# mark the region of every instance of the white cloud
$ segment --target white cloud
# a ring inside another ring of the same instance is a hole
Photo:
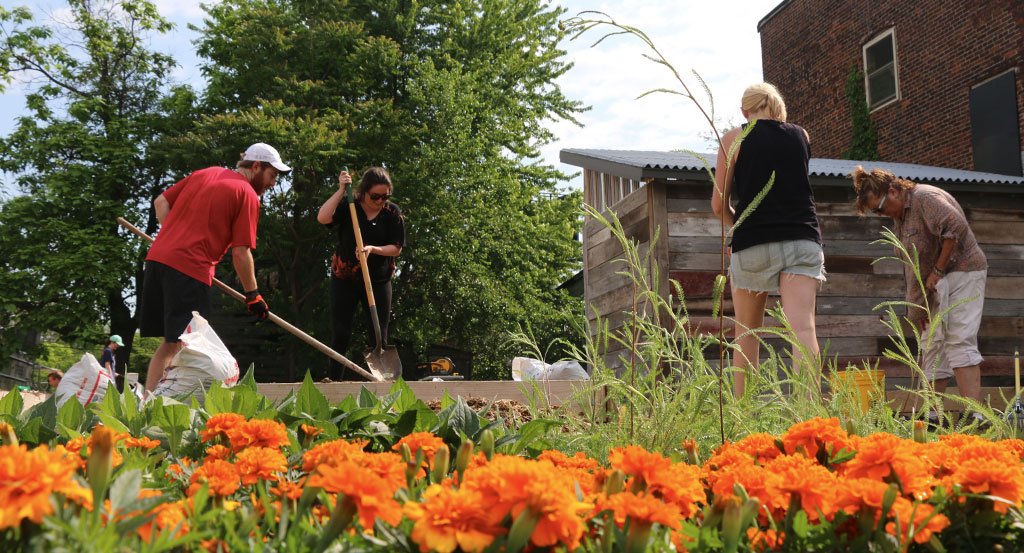
[[[563,45],[574,66],[558,81],[564,93],[593,107],[580,117],[583,128],[566,125],[553,126],[559,139],[542,150],[543,159],[571,173],[578,168],[558,164],[558,152],[564,148],[597,148],[651,150],[688,149],[707,151],[708,125],[692,102],[680,96],[656,94],[637,100],[637,96],[653,88],[681,89],[668,69],[643,57],[653,53],[639,39],[626,35],[611,37],[595,47],[589,47],[605,33],[597,27],[579,38]],[[707,107],[706,96],[691,71],[696,70],[705,79],[715,98],[716,118],[725,126],[739,122],[739,99],[745,87],[762,79],[760,40],[756,27],[758,21],[774,7],[775,3],[756,0],[737,0],[662,2],[638,0],[606,0],[595,6],[583,0],[558,0],[557,4],[567,8],[567,17],[584,10],[603,11],[619,23],[636,27],[645,32],[668,61],[675,66],[693,94]]]

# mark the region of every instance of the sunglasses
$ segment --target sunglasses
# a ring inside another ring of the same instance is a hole
[[[878,205],[874,208],[871,209],[872,212],[876,214],[882,214],[884,204],[887,198],[888,194],[884,194],[886,195],[883,195],[881,200]]]
[[[392,195],[387,193],[383,194],[374,193],[370,193],[369,196],[371,200],[375,201],[388,200]]]

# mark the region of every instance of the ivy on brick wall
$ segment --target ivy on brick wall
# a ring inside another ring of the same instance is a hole
[[[864,160],[880,160],[877,147],[877,134],[873,122],[870,117],[865,95],[863,74],[857,66],[852,66],[847,78],[845,91],[852,120],[852,139],[850,148],[843,152],[843,159]]]

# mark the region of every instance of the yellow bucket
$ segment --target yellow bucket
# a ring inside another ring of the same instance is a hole
[[[867,370],[847,370],[836,372],[836,387],[845,387],[857,394],[862,412],[866,412],[871,408],[872,402],[883,398],[885,393],[885,372],[881,370],[871,369]]]

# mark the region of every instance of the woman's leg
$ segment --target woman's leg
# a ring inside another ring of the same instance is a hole
[[[374,296],[376,310],[380,327],[382,345],[387,345],[391,298],[391,283],[390,281],[382,283],[374,282],[371,284]],[[360,282],[361,291],[360,300],[366,311],[365,317],[367,332],[367,348],[375,349],[377,345],[376,336],[373,327],[373,323],[368,302],[366,296],[364,285]]]
[[[816,295],[820,282],[816,279],[807,276],[788,273],[781,273],[780,278],[780,293],[783,310],[794,332],[799,343],[806,352],[813,356],[813,360],[805,360],[800,347],[793,346],[792,353],[794,370],[798,370],[803,363],[816,368],[815,381],[820,373],[819,348],[817,340],[815,319],[816,303]]]
[[[350,343],[352,331],[352,324],[356,303],[356,291],[362,292],[362,283],[358,281],[347,280],[331,277],[330,300],[331,304],[332,338],[332,348],[342,355],[346,355]],[[332,359],[331,368],[329,376],[333,379],[344,380],[345,374],[345,367]]]
[[[767,297],[767,292],[759,292],[733,287],[732,296],[735,315],[734,335],[736,339],[738,350],[734,356],[733,365],[740,369],[734,375],[734,396],[739,397],[745,393],[745,377],[747,372],[757,366],[759,359],[759,341],[757,336],[753,334],[742,335],[749,330],[763,327],[765,305]]]

